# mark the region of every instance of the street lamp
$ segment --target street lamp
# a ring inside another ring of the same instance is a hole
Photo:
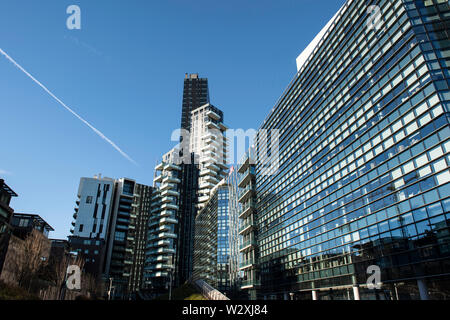
[[[111,276],[109,279],[109,285],[108,296],[108,300],[112,300],[111,299],[112,283],[113,279]]]

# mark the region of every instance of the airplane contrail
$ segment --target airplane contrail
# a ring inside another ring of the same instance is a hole
[[[37,84],[45,91],[62,106],[91,129],[99,136],[111,145],[115,149],[124,157],[131,162],[136,165],[138,164],[129,156],[124,152],[112,141],[101,132],[84,119],[69,107],[57,97],[45,86],[35,78],[21,66],[12,58],[4,51],[0,47],[0,53],[8,60],[24,73]]]

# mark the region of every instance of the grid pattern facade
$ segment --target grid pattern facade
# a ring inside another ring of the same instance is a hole
[[[230,226],[229,213],[229,191],[226,183],[220,183],[212,192],[211,198],[203,209],[199,213],[196,218],[194,248],[193,280],[203,280],[221,292],[226,293],[230,292],[231,288],[230,273],[230,247],[229,230]]]
[[[279,129],[279,169],[268,173],[265,165],[275,156],[259,145],[257,155],[256,180],[262,293],[269,297],[286,297],[287,293],[361,285],[363,296],[367,265],[378,265],[381,269],[381,280],[388,286],[402,280],[441,276],[449,273],[450,173],[449,169],[450,133],[448,116],[450,95],[449,88],[449,5],[447,1],[348,1],[262,125],[261,129]],[[368,10],[369,5],[378,5],[381,12],[380,29],[367,28]]]

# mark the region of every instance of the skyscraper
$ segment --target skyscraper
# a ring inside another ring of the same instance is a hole
[[[227,129],[223,124],[223,112],[209,103],[208,78],[199,78],[198,74],[185,75],[184,84],[181,127],[183,131],[180,139],[181,173],[180,196],[180,216],[179,253],[184,257],[176,266],[177,270],[175,280],[176,285],[182,284],[191,277],[193,265],[192,256],[193,258],[195,218],[198,211],[209,198],[209,191],[220,181],[226,167],[224,159],[226,159],[225,140],[222,132]]]
[[[194,221],[197,210],[197,194],[199,173],[199,169],[196,165],[195,155],[190,150],[191,143],[190,142],[191,138],[189,134],[192,126],[192,119],[193,111],[209,102],[208,78],[199,78],[199,74],[185,74],[182,103],[181,126],[182,133],[180,139],[181,146],[183,146],[179,152],[183,160],[180,164],[182,169],[180,175],[181,179],[180,190],[180,201],[179,205],[180,217],[179,247],[179,251],[184,257],[176,266],[176,271],[175,284],[178,285],[184,283],[191,276],[192,268],[193,244],[194,232]]]
[[[449,235],[450,217],[449,125],[450,89],[449,2],[444,0],[410,1],[349,1],[345,4],[297,60],[298,72],[262,125],[261,130],[280,130],[278,154],[258,148],[255,174],[257,195],[259,264],[261,283],[260,293],[267,298],[290,299],[369,299],[436,298],[449,287],[450,239]],[[275,157],[279,158],[279,169],[268,173],[266,165]],[[379,272],[380,283],[367,283],[370,272]],[[373,23],[374,8],[380,11],[379,23]],[[258,146],[261,137],[259,132],[255,141]]]
[[[204,105],[210,102],[209,97],[208,78],[199,78],[199,74],[185,74],[185,75],[183,93],[182,107],[181,124],[181,128],[186,130],[190,130],[192,112],[199,107]]]
[[[155,177],[154,182],[155,192],[152,202],[145,272],[145,282],[147,289],[151,290],[153,294],[161,293],[168,289],[169,285],[178,287],[191,278],[193,266],[195,218],[199,210],[203,208],[210,197],[211,190],[224,178],[227,167],[226,162],[227,143],[223,133],[227,128],[223,123],[223,112],[209,103],[208,80],[204,78],[199,78],[197,74],[186,75],[184,82],[180,143],[164,156],[162,162],[155,167]]]

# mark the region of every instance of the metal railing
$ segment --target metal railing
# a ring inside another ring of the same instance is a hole
[[[202,280],[198,280],[194,282],[195,286],[199,289],[201,293],[206,299],[211,300],[231,300],[219,291],[204,281]]]

